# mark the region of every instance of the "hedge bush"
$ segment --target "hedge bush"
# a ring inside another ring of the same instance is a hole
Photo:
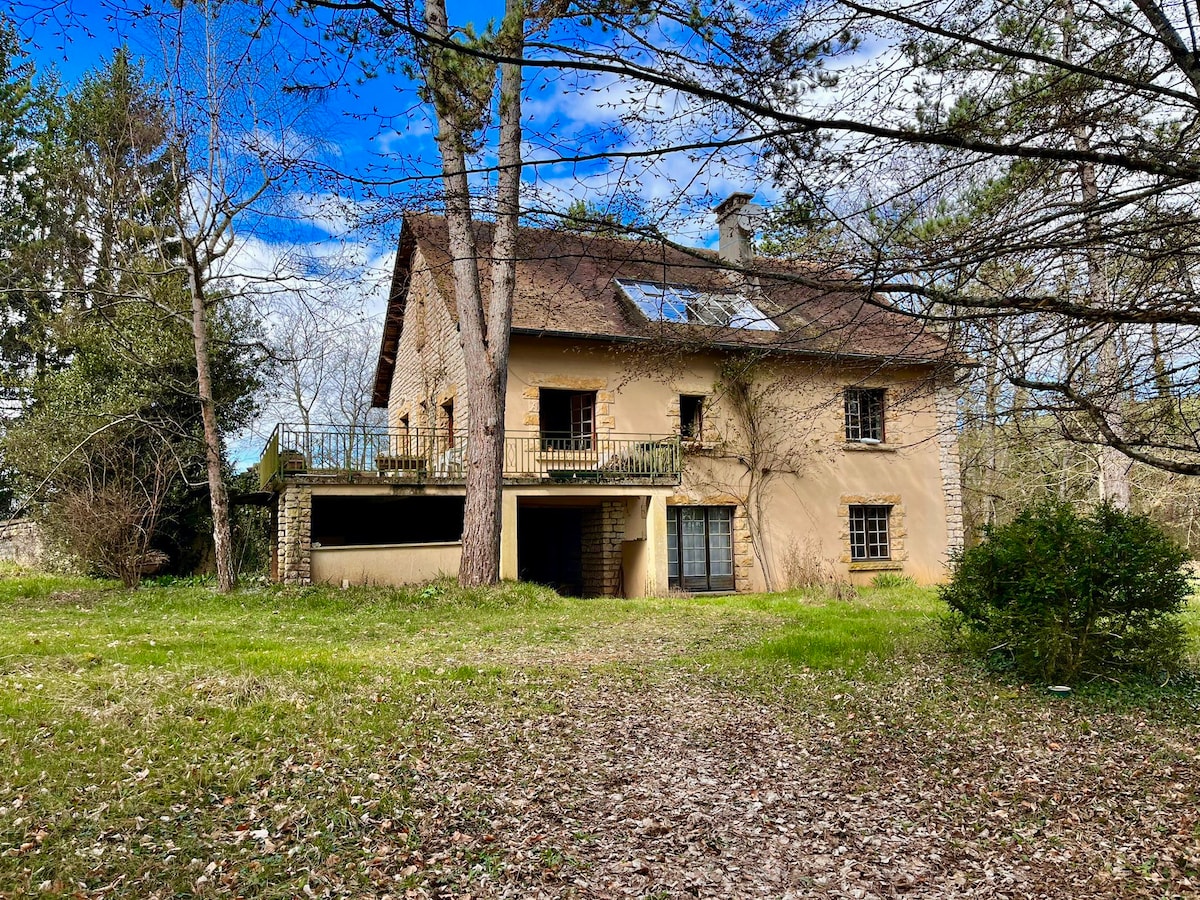
[[[1185,630],[1179,616],[1191,593],[1190,577],[1183,567],[1190,557],[1150,520],[1104,504],[1083,515],[1066,503],[1044,502],[1022,510],[1011,523],[986,529],[984,541],[955,557],[951,581],[939,592],[952,611],[951,626],[973,636],[969,644],[993,662],[1011,667],[1025,677],[1069,684],[1082,677],[1172,673],[1180,667],[1186,646]]]

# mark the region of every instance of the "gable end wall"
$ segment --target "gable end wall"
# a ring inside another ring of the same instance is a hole
[[[437,427],[440,404],[454,398],[456,427],[465,429],[469,413],[466,394],[465,360],[456,325],[421,254],[418,250],[414,255],[405,320],[398,343],[388,405],[388,424],[397,428],[401,415],[410,415],[410,427]],[[428,420],[419,421],[419,405],[423,401],[427,404]]]

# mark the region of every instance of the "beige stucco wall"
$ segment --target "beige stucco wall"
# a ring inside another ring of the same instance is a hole
[[[671,504],[739,504],[735,521],[735,557],[739,590],[766,589],[763,561],[771,568],[775,587],[783,587],[796,569],[822,562],[853,581],[867,582],[880,570],[899,571],[926,583],[944,578],[948,534],[943,469],[947,456],[945,442],[939,442],[937,395],[930,367],[852,369],[792,358],[755,368],[748,391],[758,412],[741,415],[720,374],[731,358],[714,353],[657,356],[640,347],[515,336],[512,340],[507,419],[509,432],[538,429],[537,392],[542,387],[597,391],[597,432],[671,434],[678,429],[680,393],[706,396],[703,442],[686,451],[683,483],[668,499]],[[847,508],[852,503],[891,504],[893,560],[889,563],[850,563]],[[843,392],[849,385],[886,389],[885,443],[876,447],[845,442]],[[760,459],[748,465],[748,423],[756,422]]]
[[[461,557],[461,542],[403,545],[338,547],[314,548],[311,552],[311,577],[313,583],[343,584],[375,584],[400,585],[424,582],[445,575],[457,575]]]

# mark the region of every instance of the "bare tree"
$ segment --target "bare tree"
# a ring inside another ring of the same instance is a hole
[[[460,338],[466,361],[467,436],[466,495],[460,580],[464,584],[493,584],[499,577],[501,491],[504,444],[504,407],[516,265],[515,244],[521,209],[523,64],[528,9],[522,0],[508,0],[500,28],[481,33],[450,25],[443,0],[429,0],[421,17],[408,5],[319,2],[308,4],[350,17],[340,19],[345,37],[364,36],[357,17],[369,12],[364,31],[375,36],[401,34],[418,63],[422,95],[431,103],[436,117],[443,204],[448,225]],[[494,226],[486,252],[479,239],[473,174],[479,171],[475,159],[495,126],[495,183],[487,185],[487,210]],[[385,43],[385,51],[394,49],[395,42]]]
[[[276,362],[276,382],[283,392],[267,399],[260,418],[297,421],[305,427],[322,423],[336,423],[352,430],[384,424],[383,413],[370,405],[380,335],[378,323],[363,318],[361,313],[349,308],[338,307],[332,297],[317,305],[299,297],[297,302],[277,305],[271,317],[271,350]]]
[[[296,127],[299,110],[270,100],[282,95],[281,86],[266,84],[264,65],[276,10],[269,4],[263,7],[181,3],[171,15],[147,19],[158,27],[163,49],[162,65],[177,150],[174,156],[176,181],[182,186],[179,205],[172,210],[179,260],[191,304],[190,319],[197,379],[196,395],[201,409],[218,585],[221,591],[230,591],[236,584],[221,428],[213,380],[213,309],[219,304],[254,295],[259,275],[238,266],[239,239],[269,224],[266,208],[277,199],[295,162],[314,146]],[[236,13],[250,14],[252,27],[248,32],[234,19]],[[275,281],[268,277],[266,290],[271,291]],[[272,70],[281,69],[277,56]]]

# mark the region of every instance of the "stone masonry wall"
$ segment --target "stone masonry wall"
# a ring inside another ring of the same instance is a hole
[[[623,498],[604,502],[584,515],[582,525],[582,569],[583,593],[587,596],[607,597],[618,596],[621,590],[622,543],[625,534],[626,500]]]
[[[735,590],[745,592],[750,591],[758,564],[755,554],[749,521],[745,512],[745,506],[739,502],[733,509],[732,520],[732,535]]]
[[[32,521],[23,518],[0,523],[0,560],[10,561],[22,566],[35,567],[42,562],[44,550],[41,529]]]
[[[312,504],[311,487],[289,483],[281,492],[278,499],[278,576],[280,583],[292,585],[311,585],[311,518]]]
[[[936,390],[937,434],[939,461],[946,512],[947,540],[947,550],[951,552],[962,549],[964,541],[964,531],[962,501],[962,487],[957,425],[956,393],[952,384],[943,382]]]
[[[389,425],[397,427],[401,416],[408,415],[410,427],[424,429],[438,426],[437,418],[442,404],[454,398],[456,427],[465,429],[469,416],[466,393],[465,358],[459,341],[455,323],[419,253],[414,262],[403,326],[396,353],[396,362],[389,394],[388,417]],[[421,403],[425,404],[422,418]]]

